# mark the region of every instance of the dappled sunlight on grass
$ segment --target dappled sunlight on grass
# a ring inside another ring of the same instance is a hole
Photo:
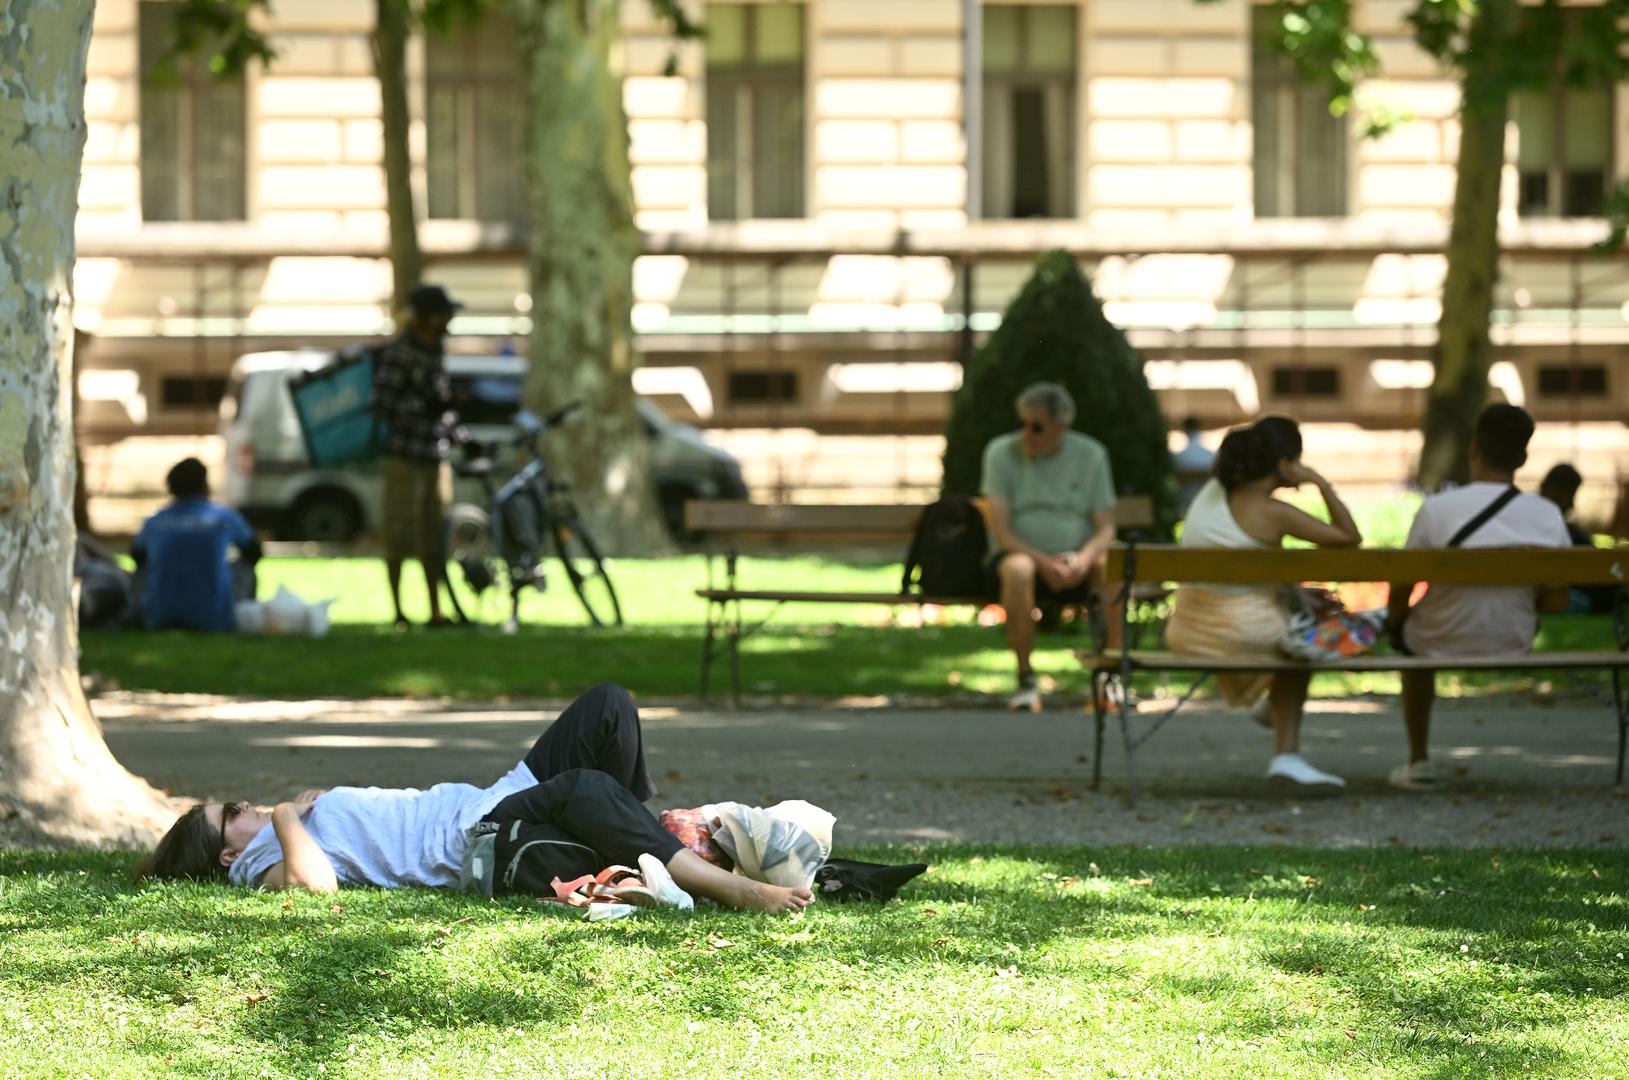
[[[1537,1073],[1584,1078],[1622,1073],[1629,1021],[1618,1002],[1629,989],[1629,929],[1622,918],[1629,854],[1107,848],[1066,850],[911,848],[851,855],[932,862],[934,869],[886,908],[817,906],[801,918],[657,913],[594,927],[517,898],[500,901],[418,891],[345,890],[338,897],[278,896],[187,884],[132,890],[122,880],[129,856],[0,852],[0,1059],[10,1075],[201,1073],[220,1075],[532,1075],[547,1062],[639,1061],[650,1075],[809,1075],[961,1075],[1373,1076]]]

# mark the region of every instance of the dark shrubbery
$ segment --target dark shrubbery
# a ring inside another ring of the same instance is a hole
[[[977,493],[983,449],[993,437],[1016,429],[1015,399],[1026,386],[1045,379],[1065,385],[1078,403],[1075,428],[1101,441],[1108,449],[1119,494],[1147,494],[1154,499],[1158,535],[1167,537],[1174,522],[1174,482],[1168,449],[1166,423],[1144,375],[1142,358],[1109,320],[1073,257],[1061,250],[1044,254],[999,326],[972,359],[953,404],[944,459],[944,489],[949,492]]]

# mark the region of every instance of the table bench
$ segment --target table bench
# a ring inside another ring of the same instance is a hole
[[[1129,588],[1141,583],[1199,583],[1275,585],[1352,582],[1424,582],[1472,586],[1558,586],[1562,584],[1625,584],[1629,576],[1629,547],[1598,549],[1343,549],[1240,550],[1116,544],[1107,557],[1104,576]],[[1137,798],[1135,752],[1217,672],[1363,672],[1460,670],[1610,672],[1618,735],[1616,784],[1623,785],[1629,713],[1629,589],[1620,588],[1615,623],[1618,649],[1457,658],[1374,654],[1313,664],[1279,657],[1209,657],[1148,650],[1107,650],[1080,657],[1091,672],[1094,709],[1093,788],[1101,784],[1106,713],[1113,710],[1119,718],[1130,799]],[[1136,672],[1188,672],[1201,676],[1171,707],[1147,719],[1140,731],[1130,688]],[[1127,606],[1122,641],[1131,641],[1132,609]],[[1104,704],[1109,682],[1119,683],[1120,693]]]
[[[921,605],[982,607],[996,601],[990,596],[936,596],[905,592],[801,591],[738,588],[737,563],[743,546],[777,550],[886,545],[903,558],[925,505],[774,505],[725,500],[692,500],[685,504],[685,528],[708,545],[708,585],[695,594],[707,603],[707,618],[700,672],[700,695],[708,697],[712,664],[722,656],[729,658],[732,702],[740,699],[740,642],[765,625],[783,603],[832,603],[888,606]],[[1143,496],[1126,496],[1116,506],[1117,527],[1126,530],[1146,528],[1153,524],[1153,500]],[[743,624],[742,604],[764,601],[775,605],[763,619],[750,627]],[[724,561],[724,584],[715,586],[715,559],[722,554]]]

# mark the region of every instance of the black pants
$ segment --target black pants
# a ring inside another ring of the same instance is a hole
[[[656,793],[645,764],[637,707],[622,687],[608,683],[596,686],[568,707],[539,739],[524,760],[540,783],[503,798],[483,820],[500,824],[495,855],[501,878],[509,879],[511,892],[542,892],[555,875],[566,880],[616,864],[633,866],[641,853],[652,853],[665,863],[683,847],[641,803]],[[518,855],[525,865],[517,873],[509,868]]]

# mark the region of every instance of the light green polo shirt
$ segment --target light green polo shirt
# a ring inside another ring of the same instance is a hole
[[[1012,531],[1022,540],[1044,551],[1056,554],[1077,550],[1096,532],[1092,517],[1097,511],[1114,507],[1116,499],[1108,452],[1101,442],[1071,429],[1057,452],[1047,458],[1034,459],[1025,452],[1018,431],[998,436],[987,445],[983,459],[981,495],[1003,501],[1009,506]],[[993,533],[989,539],[992,556],[997,552]]]

